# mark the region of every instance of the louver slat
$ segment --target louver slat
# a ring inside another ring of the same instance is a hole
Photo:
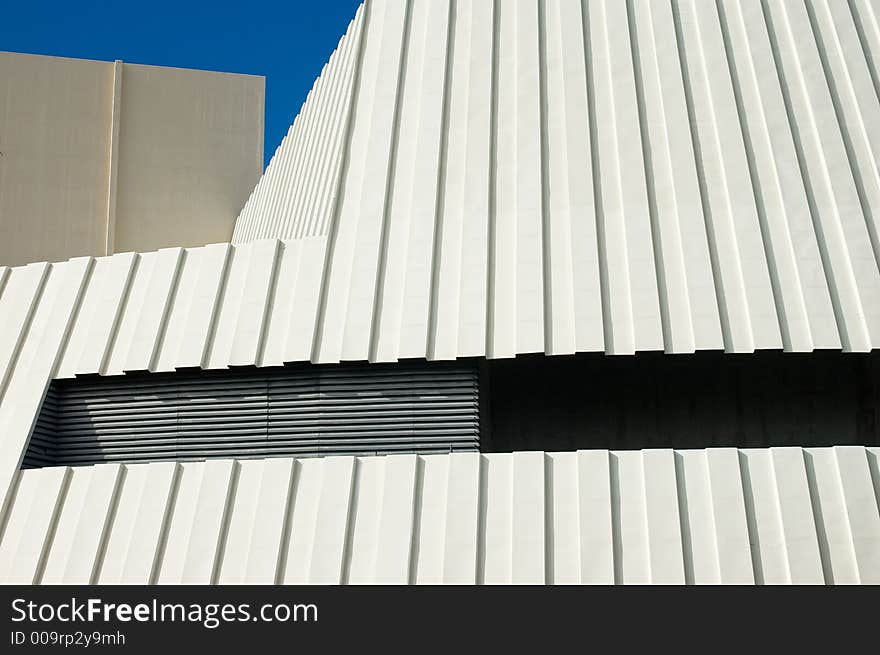
[[[320,367],[304,366],[212,372],[202,371],[54,381],[49,387],[23,463],[24,468],[65,465],[232,457],[303,456],[328,454],[425,453],[479,450],[479,409],[477,368],[469,363],[452,364]]]

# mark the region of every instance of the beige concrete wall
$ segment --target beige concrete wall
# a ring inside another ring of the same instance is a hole
[[[16,265],[39,260],[63,260],[73,256],[104,253],[105,243],[109,171],[108,160],[113,83],[113,63],[0,53],[0,213],[0,265]]]
[[[173,245],[194,246],[230,240],[235,220],[262,172],[263,154],[264,77],[124,64],[120,127],[118,193],[116,217],[116,251],[151,250]]]
[[[263,77],[0,52],[0,265],[19,265],[34,261],[61,261],[75,256],[151,250],[172,245],[192,246],[230,240],[236,217],[262,172],[264,87]]]

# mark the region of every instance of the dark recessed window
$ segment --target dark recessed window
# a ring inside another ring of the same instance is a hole
[[[506,360],[313,366],[305,364],[275,368],[145,374],[55,381],[50,386],[22,466],[82,465],[108,461],[125,462],[222,458],[410,453],[545,451],[614,449],[863,445],[880,446],[880,356],[875,354],[761,352],[745,355],[702,353],[690,355],[640,354],[633,356],[584,355],[553,357],[528,355]]]
[[[477,366],[474,362],[420,363],[386,365],[292,366],[262,369],[252,368],[218,371],[194,371],[56,380],[50,386],[23,462],[24,467],[94,464],[100,462],[124,462],[203,459],[229,457],[309,456],[338,454],[437,453],[479,450],[479,407]]]
[[[880,447],[880,353],[843,353],[839,352],[787,353],[766,351],[739,355],[711,352],[683,355],[643,353],[632,356],[581,355],[569,357],[532,356],[488,362],[489,377],[482,390],[492,410],[483,417],[483,425],[491,425],[491,443],[484,438],[484,449],[495,451],[537,450],[558,451],[601,448],[616,449],[864,445]]]

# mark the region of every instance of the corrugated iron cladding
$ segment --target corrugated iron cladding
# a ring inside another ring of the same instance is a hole
[[[878,449],[859,447],[817,448],[666,450],[612,452],[416,455],[166,463],[35,469],[22,472],[0,550],[0,581],[8,583],[195,583],[284,583],[299,584],[422,583],[815,584],[880,583],[880,514],[878,510]]]
[[[331,239],[313,356],[321,360],[412,357],[511,356],[515,353],[724,349],[740,353],[765,348],[870,350],[880,341],[880,76],[880,10],[872,0],[370,0],[362,6],[240,218],[234,241],[327,234]]]
[[[310,116],[324,127],[292,129],[285,155],[276,157],[249,206],[255,212],[230,244],[0,269],[0,509],[21,516],[8,526],[53,521],[53,506],[21,501],[9,505],[25,447],[50,379],[85,374],[351,360],[391,361],[401,358],[509,357],[519,353],[751,351],[757,349],[869,351],[880,343],[880,99],[880,12],[873,0],[669,0],[495,0],[371,0],[359,13],[320,84]],[[738,483],[720,487],[734,496],[694,496],[686,511],[710,511],[725,520],[680,538],[711,545],[687,565],[735,580],[789,569],[792,580],[826,579],[838,556],[876,573],[876,531],[846,537],[854,507],[871,509],[862,490],[850,497],[850,473],[823,478],[839,511],[832,515],[806,499],[801,464],[791,469],[800,497],[767,474],[779,451],[760,451],[766,468],[749,472],[751,484],[766,484],[760,505],[742,501],[761,539],[750,551],[740,526],[727,535],[726,504],[739,509]],[[178,493],[195,494],[175,512],[167,552],[174,553],[159,578],[209,580],[202,546],[216,548],[230,469],[213,464],[189,466]],[[47,559],[44,579],[89,580],[102,530],[76,527],[81,518],[98,521],[110,511],[121,469],[110,467],[73,475],[57,528],[76,544]],[[545,478],[515,484],[514,506],[528,507],[523,519],[487,504],[484,579],[537,579],[547,564],[537,532],[541,507],[526,503]],[[622,503],[616,520],[623,542],[648,530],[652,547],[623,551],[610,570],[623,579],[644,580],[654,552],[675,529],[664,513]],[[290,560],[305,568],[285,579],[331,580],[348,533],[324,520],[314,542],[290,541],[311,554]],[[346,567],[386,580],[412,541],[378,542],[375,523],[354,524],[354,538],[367,544]],[[166,511],[158,494],[138,496],[150,509],[119,513],[136,531],[157,529]],[[327,486],[311,513],[348,508],[351,484]],[[584,505],[554,505],[554,512],[611,511],[605,491],[590,502],[590,477],[582,477]],[[508,507],[519,464],[503,464],[501,477],[488,477]],[[635,484],[654,485],[626,455],[613,475]],[[357,502],[407,505],[406,496],[380,496],[376,486],[363,488]],[[29,531],[16,542],[21,553],[40,553],[45,532]],[[806,520],[819,511],[841,520],[824,533]],[[670,503],[670,514],[681,495],[635,494],[647,504]],[[462,515],[452,512],[446,526],[422,520],[420,529],[457,530]],[[169,488],[175,465],[147,469]],[[449,561],[476,565],[453,539]],[[259,521],[241,533],[259,542],[270,525]],[[326,461],[327,470],[345,476],[355,464]],[[2,556],[0,563],[25,572],[18,556]],[[131,559],[151,571],[150,553]],[[238,565],[258,571],[263,557]],[[301,239],[241,241],[276,235]],[[693,483],[716,484],[698,471]]]

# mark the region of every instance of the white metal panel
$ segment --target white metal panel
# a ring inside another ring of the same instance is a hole
[[[602,297],[606,352],[615,354],[632,353],[635,348],[631,286],[625,223],[622,206],[623,192],[619,157],[617,117],[613,88],[611,41],[620,36],[621,25],[610,35],[605,0],[591,0],[585,4],[587,10],[585,33],[590,49],[587,53],[588,75],[592,80],[590,117],[593,134],[593,176],[596,183],[596,216],[602,280]]]
[[[753,566],[756,584],[788,584],[792,582],[788,561],[788,557],[780,514],[780,502],[773,469],[772,452],[768,449],[743,449],[741,453],[741,463],[744,480],[743,488],[745,501],[748,512]]]
[[[617,582],[615,562],[620,556],[619,543],[614,534],[616,529],[614,519],[617,490],[612,488],[611,471],[611,464],[608,451],[583,451],[578,453],[578,474],[579,528],[581,535],[580,559],[581,583],[592,584],[612,584]]]
[[[475,584],[477,580],[481,525],[480,506],[483,456],[476,453],[458,453],[449,455],[431,455],[420,457],[421,475],[421,489],[413,547],[415,571],[413,582],[420,584]]]
[[[445,525],[448,518],[447,503],[450,463],[450,457],[443,455],[430,455],[421,458],[421,479],[420,500],[416,515],[416,526],[414,530],[414,576],[412,582],[416,584],[442,584],[445,559]]]
[[[612,477],[612,484],[615,488],[616,498],[611,499],[618,547],[615,557],[616,580],[626,584],[651,584],[650,557],[644,475],[642,453],[637,451],[622,451],[613,454],[611,459]]]
[[[375,290],[383,240],[389,185],[398,130],[397,96],[400,92],[401,68],[409,31],[409,3],[392,0],[377,0],[368,6],[365,40],[350,149],[346,179],[337,217],[324,296],[317,356],[318,361],[358,360],[368,354],[374,316]]]
[[[414,505],[417,501],[416,480],[418,461],[417,455],[404,455],[386,458],[385,475],[379,524],[378,546],[372,579],[373,583],[404,584],[410,582],[410,577],[414,515]]]
[[[296,285],[293,291],[293,311],[285,344],[284,355],[284,362],[301,361],[309,361],[313,356],[313,348],[318,338],[317,334],[320,299],[323,287],[324,264],[328,247],[326,238],[317,238],[303,239]]]
[[[779,44],[777,67],[788,83],[785,88],[798,132],[801,153],[799,158],[805,181],[809,186],[820,247],[827,249],[828,266],[834,281],[831,293],[837,304],[838,322],[844,348],[857,351],[870,349],[872,340],[876,338],[876,326],[868,321],[868,307],[876,307],[880,301],[880,275],[871,248],[854,181],[847,162],[845,149],[815,39],[804,4],[792,4],[773,0],[766,3],[766,14],[771,32]]]
[[[232,247],[228,244],[214,244],[205,247],[187,250],[180,281],[177,287],[158,358],[156,370],[173,370],[177,368],[202,366],[211,340],[218,305],[224,289],[227,265]]]
[[[120,313],[124,307],[130,278],[137,256],[132,253],[123,253],[97,259],[88,284],[56,377],[72,377],[76,374],[94,374],[102,372],[109,350],[110,342],[117,330]]]
[[[878,98],[877,70],[870,71],[865,51],[853,19],[852,9],[843,2],[811,2],[806,3],[834,106],[836,119],[841,126],[850,169],[858,192],[860,207],[871,243],[875,260],[880,260],[880,162],[880,104]],[[874,335],[880,322],[880,308],[869,304],[865,308],[868,321]]]
[[[865,449],[857,447],[836,447],[834,451],[842,490],[848,523],[846,527],[851,534],[853,553],[858,572],[858,580],[852,580],[865,584],[880,584],[880,508],[880,496],[873,486],[869,461],[865,456]],[[826,527],[826,533],[834,537],[844,529],[834,526],[830,529]],[[875,470],[873,483],[880,483],[880,479]]]
[[[643,451],[643,459],[648,536],[650,547],[651,582],[655,584],[681,584],[685,582],[683,553],[678,502],[679,497],[676,476],[674,452],[665,449]]]
[[[435,359],[449,359],[462,352],[469,356],[484,355],[486,351],[487,266],[490,195],[490,145],[492,138],[492,62],[493,38],[486,38],[492,31],[494,4],[475,0],[461,0],[453,6],[454,14],[450,66],[446,73],[446,138],[440,164],[443,175],[443,185],[440,190],[434,281],[435,287],[431,310],[433,318],[433,332],[430,336],[429,357]]]
[[[351,522],[351,557],[347,582],[354,584],[368,584],[373,582],[379,547],[379,534],[384,496],[385,468],[386,460],[371,458],[358,462],[357,483],[352,494],[350,522]]]
[[[320,163],[315,154],[326,149],[326,140],[328,125],[333,118],[330,108],[334,98],[334,93],[339,85],[338,78],[341,66],[338,61],[344,51],[338,47],[323,68],[313,88],[310,106],[310,126],[303,125],[302,131],[307,138],[304,144],[303,159],[305,167],[291,175],[289,170],[282,169],[277,183],[282,186],[287,178],[294,183],[289,189],[285,198],[278,190],[271,193],[272,199],[269,211],[278,215],[276,227],[287,217],[280,212],[280,203],[287,201],[285,209],[299,216],[309,209],[309,191],[316,187],[315,177],[319,174]],[[331,129],[338,129],[339,125],[334,123]]]
[[[239,319],[244,317],[245,285],[252,259],[254,243],[231,245],[225,281],[217,303],[217,320],[213,335],[209,342],[209,349],[205,357],[204,368],[224,368],[230,361],[232,353],[232,345]]]
[[[876,501],[878,505],[878,510],[880,510],[880,448],[874,447],[865,449],[868,461],[868,466],[873,484],[875,493]]]
[[[293,126],[304,153],[283,144],[241,219],[253,228],[247,238],[327,235],[330,259],[320,280],[321,309],[310,353],[316,361],[473,356],[507,356],[536,351],[551,354],[602,350],[613,354],[662,349],[675,353],[706,349],[750,352],[757,348],[869,350],[877,339],[880,289],[878,219],[880,212],[880,104],[876,91],[877,10],[867,2],[786,4],[775,0],[658,3],[593,0],[427,3],[420,0],[371,0],[363,4]]]
[[[546,545],[545,496],[545,454],[541,452],[522,452],[512,454],[512,485],[511,496],[512,514],[511,539],[512,545],[510,581],[515,584],[543,584],[545,580]]]
[[[164,334],[177,280],[184,255],[181,248],[170,248],[140,256],[140,261],[110,359],[107,373],[116,374],[126,371],[140,371],[153,369],[161,338]]]
[[[112,523],[118,498],[119,485],[124,473],[123,467],[117,464],[107,464],[93,467],[73,469],[70,484],[47,557],[45,569],[40,580],[41,584],[94,584],[102,561],[107,533]]]
[[[779,181],[765,114],[760,102],[758,81],[754,61],[749,55],[749,37],[744,28],[739,7],[728,4],[726,9],[720,5],[722,36],[727,53],[746,151],[748,168],[754,193],[760,227],[767,249],[770,277],[779,313],[783,342],[787,349],[798,351],[812,350],[812,342],[801,281],[795,258],[795,254],[782,204],[783,199],[779,187]],[[765,49],[761,62],[767,64],[772,58]]]
[[[323,457],[297,461],[292,504],[288,517],[290,532],[286,552],[282,552],[283,569],[279,581],[284,584],[305,584],[309,582],[309,573],[313,556],[313,549],[321,487],[326,461]]]
[[[201,249],[201,259],[190,302],[179,350],[174,363],[174,367],[187,367],[204,366],[207,349],[211,341],[220,299],[224,291],[229,261],[232,247],[227,244],[214,244]]]
[[[270,295],[275,284],[276,265],[279,249],[279,242],[274,239],[260,241],[252,244],[251,260],[245,281],[241,306],[228,360],[230,366],[256,365],[263,345],[264,329]]]
[[[281,165],[272,167],[272,171],[267,168],[265,182],[262,186],[255,212],[258,215],[270,214],[275,216],[270,225],[272,229],[278,229],[280,217],[277,213],[272,211],[279,199],[279,193],[285,166]],[[304,104],[308,109],[303,121],[306,128],[303,134],[304,139],[300,140],[298,144],[301,148],[300,153],[304,152],[306,144],[314,135],[313,125],[316,108],[314,98],[320,95],[321,77],[309,93]],[[285,163],[291,159],[286,151],[293,145],[293,140],[288,137],[282,143],[272,158],[277,158],[280,164]],[[304,173],[299,170],[300,178]]]
[[[298,121],[245,210],[235,243],[300,234],[314,237],[284,244],[276,276],[269,253],[252,257],[242,277],[227,272],[228,244],[98,260],[93,276],[91,258],[0,271],[0,493],[7,499],[46,384],[57,375],[201,366],[210,354],[212,365],[428,356],[436,359],[529,352],[571,352],[596,351],[722,349],[747,353],[755,348],[872,350],[880,337],[880,274],[877,245],[879,103],[876,92],[880,36],[876,6],[864,0],[843,3],[729,2],[621,3],[569,0],[492,3],[463,0],[447,3],[371,0],[362,7]],[[692,549],[716,534],[721,581],[748,579],[748,558],[759,583],[814,578],[831,551],[781,558],[777,540],[812,539],[796,517],[813,502],[799,473],[782,464],[785,498],[766,452],[740,453],[742,473],[746,533],[735,493],[727,499],[735,513],[712,509],[726,521],[690,535]],[[633,519],[648,510],[627,456],[611,458],[610,477],[625,471],[624,513],[612,516],[627,532],[581,535],[581,579],[605,579],[608,537],[625,555],[615,559],[618,577],[642,570],[644,545]],[[686,486],[734,489],[716,480],[736,477],[728,455],[707,461],[708,474],[684,457]],[[306,567],[306,579],[340,579],[343,551],[332,550]],[[831,501],[838,517],[860,515],[865,491],[856,483]],[[514,519],[490,499],[487,526],[493,540],[505,541]],[[853,545],[860,576],[873,575],[874,562],[866,553],[874,528],[864,528]],[[512,579],[514,564],[479,559],[478,578]],[[507,486],[504,462],[486,461],[487,484]],[[691,556],[694,580],[715,576],[709,561]],[[426,30],[438,16],[453,30]],[[438,48],[412,43],[424,32]],[[706,514],[688,506],[690,524]],[[746,551],[744,533],[759,546]],[[406,260],[393,244],[407,244]]]
[[[233,242],[238,243],[270,237],[293,238],[326,234],[333,211],[347,142],[356,75],[360,60],[360,46],[366,11],[362,5],[314,84],[293,124],[270,162],[263,177],[242,210],[233,235]]]
[[[327,244],[326,238],[315,237],[305,239],[282,242],[274,285],[270,292],[264,328],[265,332],[265,343],[258,365],[265,366],[297,361],[307,361],[311,358],[321,291],[323,270]]]
[[[306,582],[320,584],[338,584],[344,581],[346,563],[345,559],[346,545],[350,538],[351,509],[356,487],[356,473],[357,459],[349,457],[332,457],[323,459],[320,463],[323,470],[313,533],[310,567]]]
[[[688,584],[721,584],[721,575],[719,557],[719,550],[716,539],[715,516],[708,463],[705,451],[692,450],[675,453],[677,479],[681,503],[680,514],[682,524],[682,544],[684,553],[685,579]]]
[[[385,583],[404,584],[409,581],[415,493],[416,455],[365,459],[359,465],[357,491],[353,499],[350,570],[347,581],[352,584],[377,584]]]
[[[201,259],[205,254],[205,249],[184,249],[179,264],[178,278],[174,288],[169,290],[169,305],[167,309],[167,319],[161,327],[160,338],[155,356],[155,365],[153,370],[173,370],[175,366],[175,361],[180,348],[186,323],[188,310],[193,297]]]
[[[512,504],[510,500],[512,493],[513,455],[505,453],[486,458],[485,477],[483,484],[484,496],[481,501],[484,507],[483,528],[484,547],[482,552],[477,582],[481,584],[510,584],[512,580]]]
[[[132,346],[132,342],[140,321],[140,316],[148,302],[148,290],[151,275],[156,267],[160,252],[153,252],[136,255],[132,277],[127,290],[127,300],[121,311],[118,328],[110,345],[106,367],[104,373],[112,375],[118,375],[123,373],[125,368],[125,361]],[[161,295],[163,305],[170,295],[166,289]]]
[[[553,2],[545,4],[544,81],[546,92],[545,185],[546,239],[546,251],[548,259],[546,287],[549,291],[548,350],[554,354],[570,353],[586,348],[602,350],[602,332],[590,334],[582,327],[579,334],[578,325],[585,326],[588,316],[601,312],[601,295],[596,240],[590,145],[586,67],[586,59],[566,57],[566,51],[584,50],[582,6],[578,3]],[[592,322],[593,329],[601,323]]]
[[[285,348],[292,320],[294,320],[295,296],[302,258],[303,240],[293,240],[285,242],[281,242],[275,285],[267,311],[266,321],[267,321],[265,342],[259,365],[282,365],[285,360]]]
[[[821,448],[670,450],[608,452],[418,455],[227,461],[23,470],[0,546],[0,582],[89,581],[136,584],[160,582],[331,584],[362,583],[504,584],[513,583],[685,584],[868,583],[875,579],[880,519],[877,498],[878,448]]]
[[[376,322],[370,356],[373,361],[393,361],[401,357],[424,357],[429,336],[429,318],[432,290],[432,272],[437,265],[434,261],[434,242],[440,172],[440,154],[445,126],[443,94],[446,82],[451,3],[447,0],[416,0],[412,3],[410,35],[401,103],[414,109],[400,115],[397,156],[394,160],[393,191],[387,213],[385,231],[385,254],[377,292],[383,300],[376,308]]]
[[[475,584],[478,563],[480,520],[481,470],[483,459],[478,453],[458,453],[442,457],[448,460],[448,475],[446,507],[447,514],[444,524],[445,534],[443,538],[443,582],[447,584]]]
[[[520,352],[540,352],[544,350],[544,320],[542,171],[540,67],[537,2],[497,2],[496,83],[496,152],[490,236],[489,289],[490,332],[488,355],[494,357],[511,357]]]
[[[680,68],[677,64],[675,29],[671,3],[630,3],[630,14],[633,37],[641,79],[642,106],[640,118],[646,155],[646,174],[658,265],[665,347],[667,351],[683,352],[702,346],[708,336],[717,342],[720,335],[716,297],[712,281],[712,274],[689,123],[680,119],[688,114]]]
[[[97,581],[100,584],[153,584],[156,580],[167,520],[170,513],[180,469],[178,464],[170,462],[126,466],[114,519]]]
[[[712,45],[705,42],[712,37],[704,31],[712,28],[705,11],[701,13],[703,20],[698,20],[694,13],[699,5],[709,10],[705,3],[687,2],[676,3],[676,25],[682,62],[689,88],[688,99],[689,118],[701,167],[701,189],[707,222],[707,234],[713,254],[716,284],[723,323],[726,349],[738,352],[748,352],[754,349],[754,336],[745,279],[723,156],[722,131],[733,139],[732,126],[721,126],[715,112],[720,101],[713,98],[713,89],[727,90],[723,80],[717,80],[713,88],[712,77],[704,51]]]
[[[215,326],[205,368],[221,368],[256,364],[263,342],[263,329],[271,293],[275,285],[276,261],[279,249],[279,241],[272,239],[234,246],[222,292]]]
[[[576,453],[547,454],[545,473],[547,487],[551,496],[547,505],[553,509],[546,518],[549,523],[548,533],[553,536],[546,546],[550,549],[547,553],[548,565],[546,573],[548,584],[578,584],[581,580],[580,570],[581,528],[579,512],[580,506],[580,495],[578,491],[578,458]]]
[[[869,0],[854,0],[849,4],[853,9],[853,18],[858,28],[860,37],[865,45],[865,55],[871,64],[872,71],[880,71],[880,34],[880,10]]]
[[[286,183],[291,178],[291,171],[298,160],[293,155],[292,150],[300,144],[301,140],[295,136],[303,136],[302,131],[295,135],[295,131],[298,126],[296,121],[291,126],[272,158],[278,160],[278,164],[273,167],[273,171],[267,171],[266,179],[261,186],[265,187],[264,194],[261,198],[262,205],[254,208],[255,214],[260,215],[270,214],[276,217],[271,224],[272,229],[277,229],[281,220],[280,205],[286,200],[288,193],[284,188]],[[304,104],[311,108],[313,104],[309,101],[319,91],[317,82],[315,86],[309,93]],[[296,118],[301,119],[302,113]]]
[[[63,346],[69,335],[71,325],[88,279],[93,262],[91,257],[75,259],[51,266],[38,304],[31,315],[26,339],[20,340],[17,351],[17,360],[7,379],[5,391],[0,399],[0,515],[5,515],[10,493],[32,428],[49,381],[55,375]]]
[[[744,498],[740,459],[736,449],[709,449],[706,454],[710,484],[710,496],[714,514],[712,522],[716,535],[716,547],[720,579],[723,584],[751,584],[755,582],[746,506]]]
[[[793,584],[816,584],[825,582],[821,557],[819,549],[810,491],[806,475],[803,452],[798,448],[770,448],[779,503],[780,515],[787,554],[789,573]]]
[[[853,544],[853,537],[848,521],[840,474],[834,449],[807,449],[804,453],[807,475],[813,490],[812,499],[817,519],[816,525],[823,565],[828,581],[835,584],[852,584],[860,582]],[[863,456],[865,451],[858,449]]]
[[[60,509],[65,501],[65,494],[71,470],[63,467],[36,470],[33,475],[23,476],[15,493],[15,501],[9,514],[0,545],[0,581],[7,584],[33,584],[39,581]]]
[[[707,173],[709,187],[717,189],[711,211],[730,224],[729,242],[719,242],[719,248],[730,247],[741,271],[753,344],[756,349],[779,348],[782,344],[764,242],[767,237],[759,220],[754,191],[749,175],[750,168],[738,111],[748,111],[740,108],[730,75],[718,74],[732,65],[725,50],[725,43],[716,3],[682,2],[682,23],[692,22],[696,30],[694,45],[699,48],[703,77],[698,83],[707,95],[705,111],[712,121],[712,135],[702,143],[704,156],[715,164]]]
[[[283,459],[242,461],[229,521],[229,525],[219,575],[219,584],[270,584],[276,581],[277,566],[285,528],[292,477],[293,460]]]
[[[768,230],[767,246],[777,277],[777,294],[783,340],[787,349],[840,348],[840,340],[834,325],[834,310],[828,288],[836,282],[826,272],[814,229],[808,197],[800,172],[796,149],[774,58],[773,47],[759,0],[748,0],[744,2],[722,2],[723,23],[734,57],[734,70],[740,75],[739,84],[744,102],[739,119],[746,122],[751,150],[752,175]],[[803,311],[809,321],[805,325]]]
[[[359,73],[360,56],[362,52],[362,48],[366,9],[362,4],[344,40],[345,56],[340,65],[344,66],[335,100],[334,121],[338,128],[332,130],[327,142],[330,149],[321,176],[312,193],[315,203],[313,212],[303,229],[298,230],[296,236],[316,235],[326,233],[336,209],[337,192],[342,179],[343,170],[353,109],[353,99],[357,93],[355,82]]]
[[[237,473],[237,463],[230,460],[213,460],[207,462],[183,463],[180,483],[169,525],[165,550],[158,579],[159,584],[206,584],[215,583],[219,552],[225,537],[226,518]]]
[[[12,269],[0,294],[0,315],[3,319],[0,323],[0,394],[5,391],[7,382],[13,370],[15,362],[27,333],[30,320],[41,298],[40,294],[50,268],[49,264],[38,263]]]
[[[599,65],[594,68],[598,80],[605,74],[610,105],[614,114],[607,129],[614,132],[609,147],[613,147],[612,165],[616,167],[617,188],[602,191],[606,234],[614,231],[624,241],[626,258],[623,262],[613,262],[609,256],[608,269],[627,266],[631,326],[625,330],[621,353],[631,349],[660,350],[663,346],[663,340],[652,228],[648,203],[644,151],[639,128],[637,82],[633,56],[633,36],[630,32],[628,9],[624,3],[604,0],[602,10],[606,60],[601,74]],[[628,343],[630,330],[633,338],[632,344]],[[603,168],[599,177],[605,177]]]
[[[463,118],[466,143],[462,173],[467,178],[463,181],[462,216],[461,294],[459,316],[458,352],[467,356],[485,355],[487,340],[487,293],[489,217],[492,172],[490,167],[491,157],[490,145],[495,137],[492,132],[492,76],[494,39],[487,36],[493,25],[493,8],[489,3],[471,0],[469,5],[463,1],[457,3],[456,27],[467,25],[470,31],[466,42],[456,34],[455,49],[456,53],[468,43],[466,51],[470,56],[461,60],[467,70],[455,67],[450,74],[451,79],[467,75],[467,89],[456,105],[455,95],[450,98],[449,120],[450,140],[455,117],[464,113],[463,104],[467,106],[466,114]],[[445,308],[438,299],[437,318]]]

